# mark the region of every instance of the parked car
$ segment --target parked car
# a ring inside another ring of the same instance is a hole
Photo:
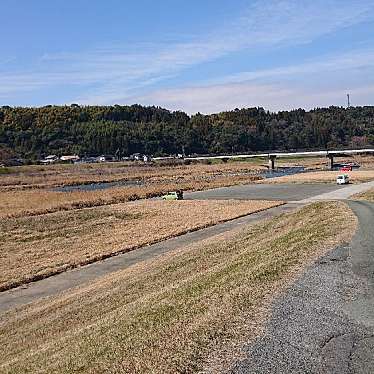
[[[167,194],[162,196],[162,199],[165,200],[183,200],[183,191],[179,190],[178,191],[170,192]]]
[[[348,184],[349,182],[349,176],[345,174],[341,174],[343,175],[338,175],[337,179],[336,181],[338,185]]]
[[[344,166],[339,170],[343,172],[352,171],[352,166],[348,165]]]

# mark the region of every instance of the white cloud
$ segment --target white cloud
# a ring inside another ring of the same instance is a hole
[[[275,111],[302,107],[307,109],[320,106],[345,105],[345,93],[351,93],[355,105],[373,105],[372,99],[374,94],[374,50],[365,51],[361,50],[339,55],[323,56],[318,60],[309,61],[299,64],[241,73],[224,77],[220,77],[215,81],[207,82],[203,85],[157,90],[142,96],[133,97],[132,102],[161,105],[171,109],[182,109],[192,114],[198,112],[209,113],[232,109],[238,107],[249,107],[262,106],[270,110]]]
[[[357,70],[365,68],[374,68],[374,50],[353,50],[348,53],[321,56],[317,59],[313,59],[302,63],[272,68],[263,70],[247,71],[218,78],[208,83],[222,84],[227,83],[239,83],[245,81],[265,80],[273,78],[283,78],[289,76],[295,77],[308,74],[350,72],[348,71]]]
[[[176,110],[181,108],[191,114],[198,112],[205,113],[211,113],[226,110],[230,110],[235,108],[261,106],[266,102],[268,107],[275,107],[276,102],[280,96],[292,98],[292,90],[274,85],[270,85],[234,83],[232,84],[218,85],[214,85],[202,87],[193,87],[178,89],[160,90],[141,98],[136,98],[140,103],[147,104],[154,103],[154,105],[160,105],[160,103],[170,109]]]
[[[174,89],[157,91],[152,94],[142,97],[136,98],[136,102],[147,105],[162,105],[171,110],[177,110],[184,109],[188,114],[201,113],[215,113],[236,108],[251,107],[265,107],[265,109],[272,111],[288,110],[300,108],[309,109],[319,107],[327,107],[331,105],[344,106],[347,92],[345,88],[338,85],[334,87],[326,87],[322,89],[316,89],[316,87],[291,85],[282,83],[264,84],[245,82],[220,85],[214,85],[202,87],[191,87],[183,89]],[[349,89],[353,100],[353,105],[373,105],[371,99],[374,95],[374,83]]]
[[[216,59],[230,53],[250,48],[267,47],[303,43],[352,24],[361,22],[372,16],[371,10],[374,10],[374,5],[369,1],[339,1],[338,7],[336,1],[328,0],[323,1],[319,0],[313,2],[307,1],[287,0],[285,1],[259,1],[246,10],[242,16],[235,22],[223,25],[222,29],[204,37],[187,43],[174,44],[167,47],[149,46],[147,52],[130,61],[130,66],[126,66],[129,56],[110,54],[110,62],[105,61],[105,57],[94,58],[93,61],[100,62],[102,66],[118,74],[111,86],[110,95],[106,95],[107,90],[103,87],[99,87],[93,94],[88,93],[82,101],[89,103],[94,99],[104,103],[109,103],[116,99],[125,99],[132,90],[143,86],[140,80],[161,75],[166,76],[175,75],[182,70],[192,66]],[[136,68],[131,64],[136,59]]]

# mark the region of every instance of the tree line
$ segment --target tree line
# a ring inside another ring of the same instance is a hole
[[[7,155],[17,156],[29,160],[36,160],[48,154],[76,154],[84,156],[119,153],[125,157],[134,153],[142,153],[157,156],[185,153],[190,154],[223,154],[245,152],[273,151],[341,148],[346,147],[361,147],[374,144],[374,106],[345,108],[339,107],[319,108],[309,111],[300,109],[273,113],[260,108],[237,109],[210,115],[197,114],[192,116],[180,111],[173,112],[157,107],[146,107],[138,105],[126,106],[80,106],[75,104],[70,106],[48,106],[36,108],[0,106],[0,157]]]

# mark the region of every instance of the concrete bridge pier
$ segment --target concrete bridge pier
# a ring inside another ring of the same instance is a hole
[[[327,157],[329,160],[329,166],[330,170],[333,170],[334,166],[334,156],[330,154],[328,154]]]
[[[269,155],[269,170],[275,170],[275,162],[276,156],[274,155]]]

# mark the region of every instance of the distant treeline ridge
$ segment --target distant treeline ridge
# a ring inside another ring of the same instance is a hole
[[[320,108],[308,111],[302,109],[272,113],[261,108],[237,109],[216,114],[206,115],[198,114],[191,116],[179,111],[173,112],[157,107],[144,107],[139,105],[125,106],[72,106],[50,106],[37,108],[11,107],[6,106],[0,107],[0,157],[12,155],[31,160],[35,160],[48,154],[61,155],[65,154],[92,155],[120,153],[123,157],[135,153],[150,154],[156,156],[184,153],[189,154],[219,154],[273,150],[328,149],[346,147],[360,147],[374,144],[374,106],[344,108],[338,107]]]

